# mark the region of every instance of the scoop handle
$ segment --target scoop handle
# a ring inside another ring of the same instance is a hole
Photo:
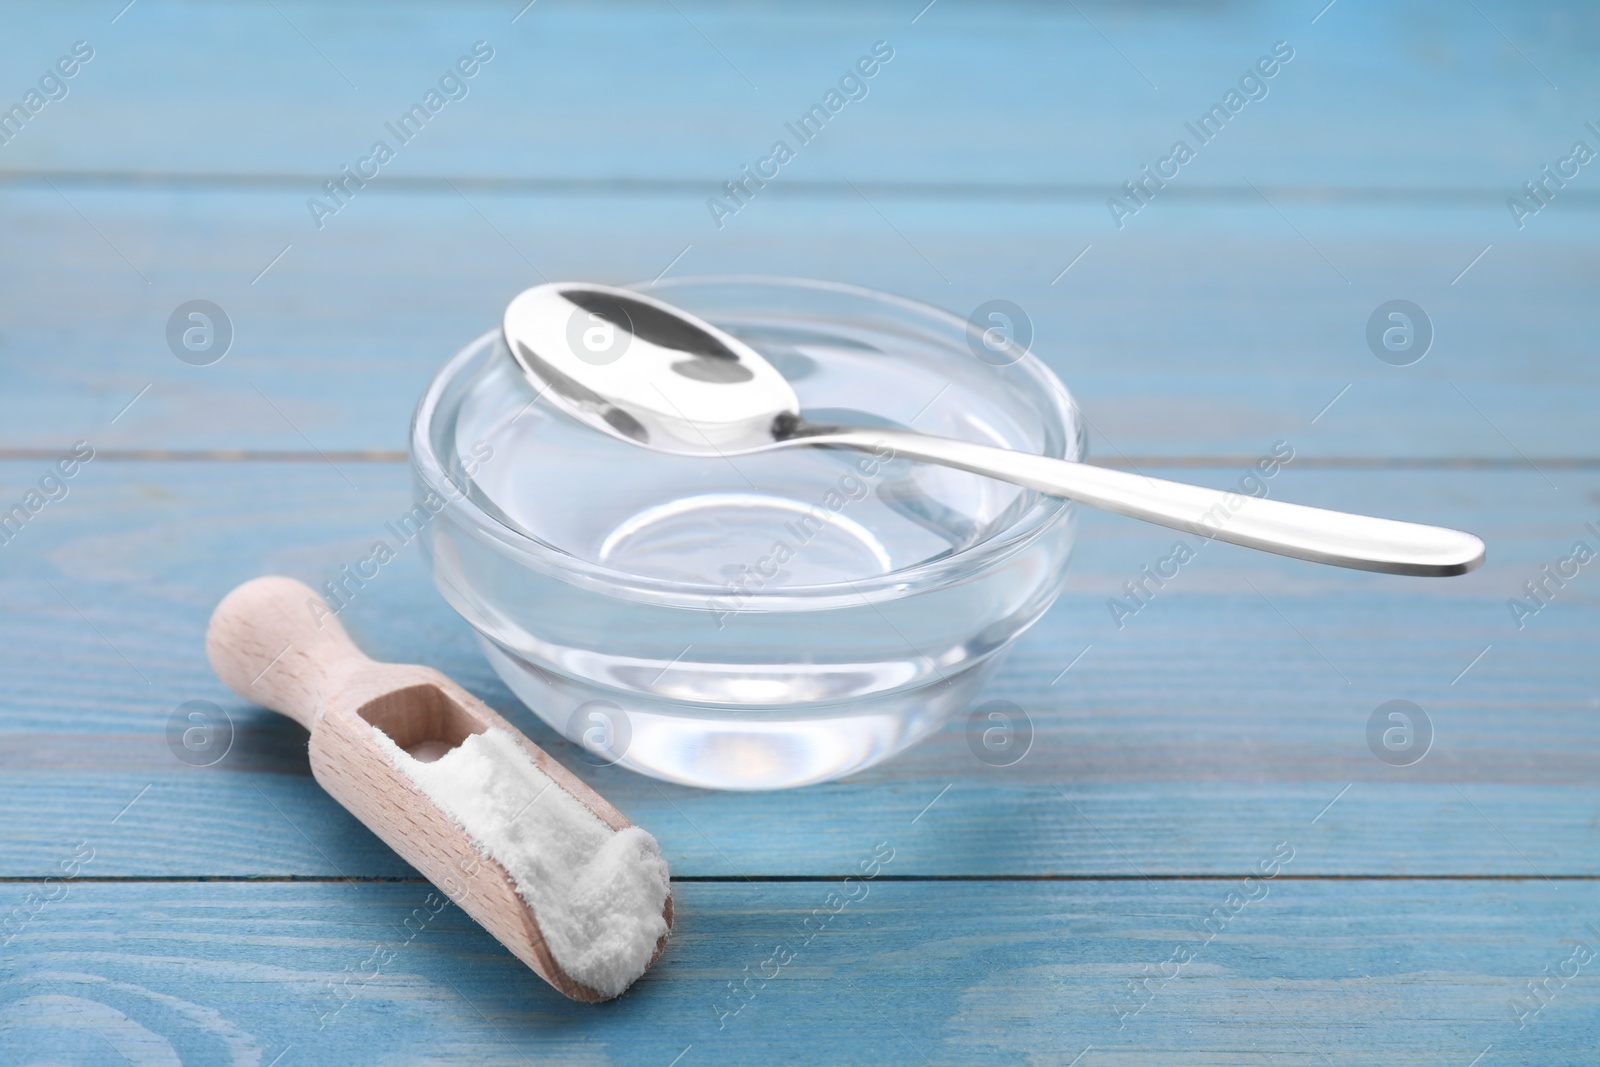
[[[283,576],[266,576],[246,582],[226,595],[213,612],[206,633],[207,656],[218,678],[238,695],[296,720],[310,731],[334,689],[351,671],[372,664],[354,645],[321,596],[301,582]]]

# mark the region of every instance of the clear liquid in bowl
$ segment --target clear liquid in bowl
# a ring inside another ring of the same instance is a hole
[[[641,577],[721,588],[738,584],[754,569],[764,590],[864,580],[966,549],[1010,522],[1026,493],[1011,485],[949,469],[834,449],[794,448],[765,453],[710,458],[667,455],[603,436],[541,399],[483,424],[464,424],[458,431],[458,445],[466,455],[482,442],[493,452],[472,477],[473,488],[514,527],[580,559]],[[993,427],[1005,415],[959,395],[931,367],[891,359],[855,339],[817,334],[799,342],[789,330],[779,341],[748,328],[739,332],[751,346],[786,357],[774,361],[806,372],[795,385],[806,408],[854,408],[928,432],[1007,447],[1007,438]],[[524,386],[510,367],[504,387]],[[518,456],[540,456],[539,463],[516,462]]]
[[[1011,485],[948,469],[856,451],[798,447],[740,456],[688,457],[663,454],[598,433],[545,402],[492,333],[459,352],[423,398],[412,446],[434,458],[468,499],[430,522],[423,537],[438,589],[474,628],[495,671],[538,716],[586,749],[597,735],[608,739],[602,759],[672,781],[714,788],[768,789],[828,780],[875,763],[934,730],[973,698],[1006,649],[1059,595],[1072,540],[1067,506]],[[806,412],[850,409],[929,433],[1049,454],[1076,454],[1082,443],[1065,394],[1037,363],[995,368],[972,356],[959,319],[866,291],[811,283],[701,281],[661,294],[751,343],[791,381]],[[439,483],[423,463],[419,491]]]

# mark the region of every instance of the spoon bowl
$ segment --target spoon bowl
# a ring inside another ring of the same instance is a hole
[[[607,434],[660,451],[686,455],[735,455],[777,446],[783,428],[799,422],[799,401],[791,386],[774,367],[747,345],[689,313],[643,294],[602,286],[555,283],[526,290],[511,301],[504,314],[504,335],[516,361],[550,398],[575,417]]]

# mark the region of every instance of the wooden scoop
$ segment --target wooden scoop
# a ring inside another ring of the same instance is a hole
[[[207,630],[207,655],[218,677],[239,696],[291,717],[310,731],[309,754],[314,778],[333,797],[546,981],[571,999],[594,1002],[609,998],[567,976],[549,951],[536,918],[502,865],[480,853],[469,837],[383,753],[372,731],[375,725],[403,749],[428,761],[493,726],[509,733],[528,751],[539,769],[616,832],[632,825],[621,813],[492,710],[440,672],[421,666],[377,663],[359,652],[318,594],[297,580],[273,576],[254,579],[231,591],[215,609]],[[663,909],[669,932],[674,918],[670,893]],[[662,935],[650,963],[658,959],[667,938]]]

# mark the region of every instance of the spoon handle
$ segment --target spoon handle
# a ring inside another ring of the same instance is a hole
[[[1481,564],[1486,547],[1477,536],[1457,530],[1334,511],[1147,477],[1139,474],[901,430],[831,428],[804,437],[807,443],[880,452],[886,446],[899,457],[930,462],[1002,480],[1099,508],[1202,536],[1308,561],[1379,572],[1424,576],[1448,576],[1466,573]]]

